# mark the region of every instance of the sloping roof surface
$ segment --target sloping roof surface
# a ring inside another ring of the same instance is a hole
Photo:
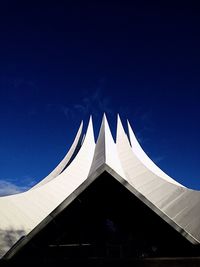
[[[96,178],[105,170],[118,180],[129,190],[161,217],[190,241],[194,244],[200,244],[200,191],[192,190],[185,187],[174,180],[157,167],[145,153],[138,142],[128,122],[129,140],[125,132],[120,119],[118,115],[116,143],[114,141],[105,115],[104,115],[97,142],[95,143],[93,130],[92,119],[90,119],[84,140],[82,138],[82,122],[72,146],[67,154],[58,166],[45,178],[35,186],[29,190],[19,194],[2,197],[0,197],[0,257],[7,257],[13,253],[23,237],[27,238],[35,233],[53,216],[53,212],[59,212],[67,205]]]

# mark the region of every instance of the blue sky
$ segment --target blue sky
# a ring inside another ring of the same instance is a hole
[[[103,113],[106,112],[113,134],[116,126],[116,114],[120,113],[124,126],[128,118],[142,146],[149,156],[168,174],[188,187],[200,190],[200,143],[199,139],[200,129],[200,6],[195,2],[185,3],[178,1],[137,1],[62,1],[38,2],[34,1],[4,1],[0,6],[0,31],[1,35],[0,52],[0,195],[24,190],[43,178],[56,166],[66,153],[70,145],[82,119],[87,123],[91,113],[94,119],[95,133],[97,134]]]

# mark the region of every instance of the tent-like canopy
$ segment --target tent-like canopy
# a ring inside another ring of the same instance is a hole
[[[105,114],[104,114],[98,138],[96,143],[94,137],[92,120],[91,117],[89,123],[85,136],[83,133],[83,122],[80,127],[73,143],[67,154],[57,167],[45,178],[28,191],[13,195],[0,197],[0,258],[10,258],[74,200],[94,181],[105,171],[118,181],[140,200],[157,214],[173,228],[187,239],[193,244],[200,244],[200,192],[195,190],[188,189],[174,180],[157,167],[145,153],[138,142],[128,122],[128,127],[129,137],[127,136],[118,115],[116,142],[114,142]],[[130,212],[134,213],[134,209],[130,208]]]

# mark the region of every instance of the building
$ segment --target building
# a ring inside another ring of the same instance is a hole
[[[18,194],[0,198],[0,255],[2,264],[9,265],[31,265],[42,264],[42,266],[60,265],[77,266],[84,263],[95,266],[110,264],[110,261],[115,261],[115,265],[130,265],[134,262],[141,265],[148,262],[148,266],[154,266],[155,261],[166,266],[166,260],[170,260],[170,266],[196,266],[197,261],[200,265],[200,192],[189,189],[180,184],[166,174],[154,164],[141,148],[129,124],[128,129],[129,137],[125,132],[119,117],[117,123],[116,142],[114,141],[105,115],[104,115],[97,141],[95,142],[91,117],[84,136],[82,122],[73,143],[67,154],[57,167],[44,179],[28,191]]]

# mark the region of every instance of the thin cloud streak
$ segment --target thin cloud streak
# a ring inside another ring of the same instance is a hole
[[[109,97],[105,97],[101,88],[97,88],[92,94],[85,95],[80,102],[81,103],[76,103],[72,108],[73,111],[74,109],[74,112],[78,112],[82,114],[87,115],[93,114],[95,116],[99,114],[100,113],[106,112],[107,114],[111,114],[113,113],[111,108],[109,107],[111,102]]]
[[[92,94],[88,93],[84,95],[82,99],[78,102],[74,104],[70,105],[58,104],[48,104],[47,109],[48,111],[55,110],[62,113],[66,118],[70,119],[74,119],[78,116],[86,116],[91,114],[94,116],[98,116],[100,112],[101,113],[105,113],[104,112],[109,115],[113,115],[113,112],[111,108],[110,109],[111,103],[111,99],[103,94],[103,90],[101,88],[97,88]]]
[[[0,196],[5,196],[15,194],[22,192],[23,192],[29,189],[29,187],[27,186],[20,186],[8,181],[4,180],[0,180]]]
[[[5,196],[19,193],[24,192],[31,188],[36,182],[35,181],[32,177],[28,176],[25,176],[23,179],[23,183],[19,183],[18,179],[0,179],[0,196]]]

